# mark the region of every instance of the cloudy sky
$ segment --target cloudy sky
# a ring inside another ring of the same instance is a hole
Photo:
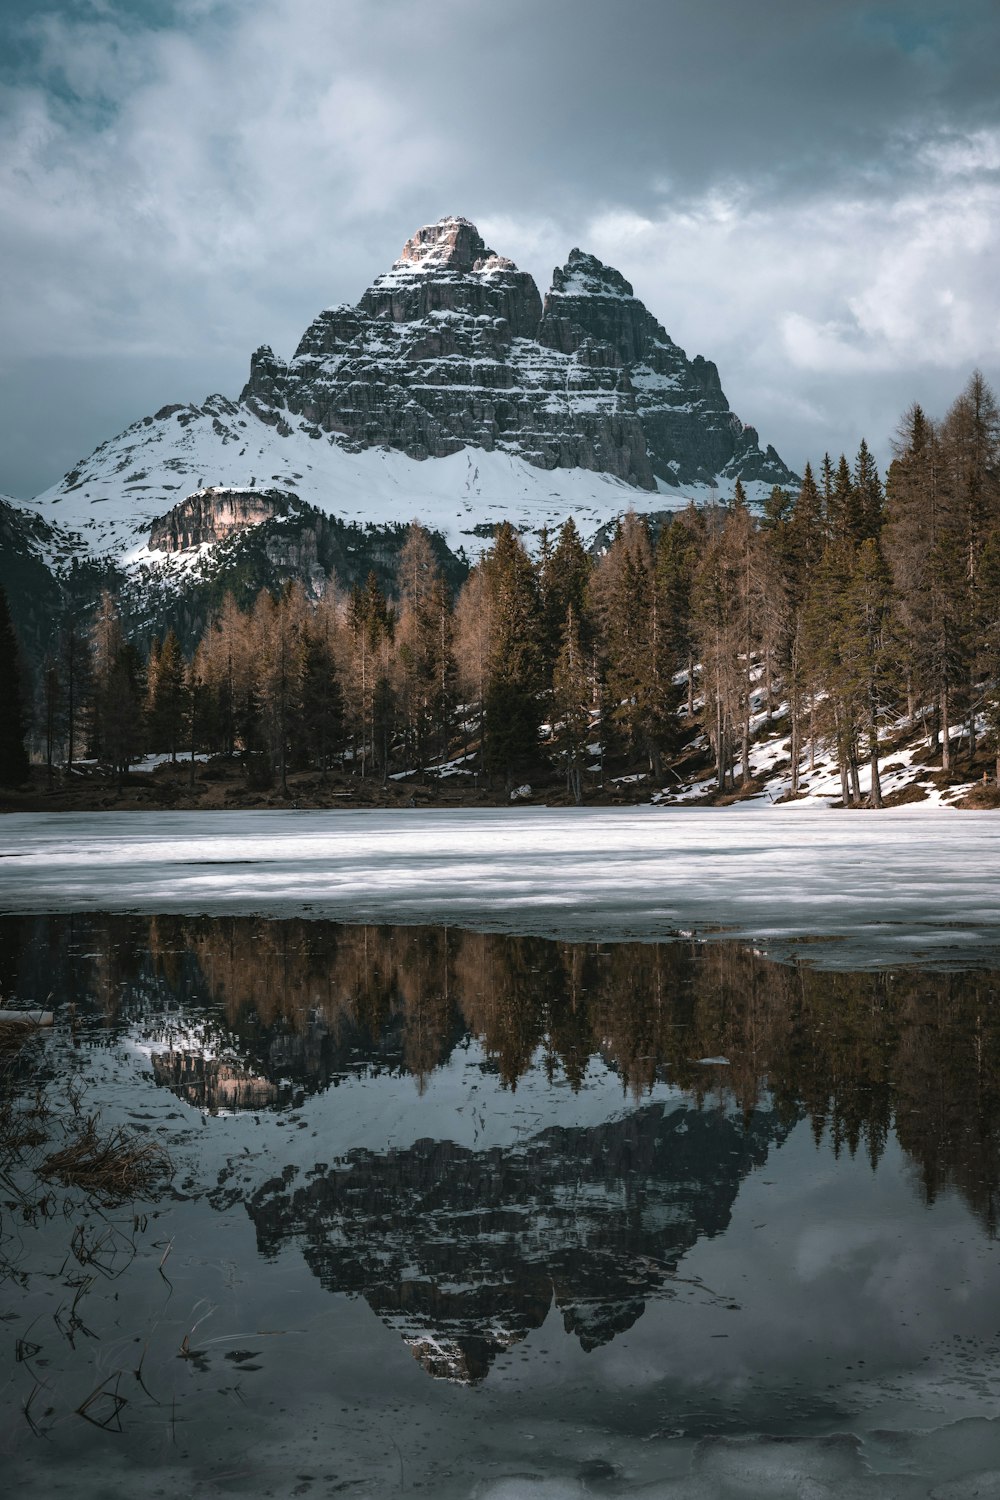
[[[551,268],[576,244],[617,266],[685,350],[716,359],[732,406],[796,467],[827,449],[853,451],[864,434],[884,461],[899,413],[915,399],[941,414],[977,365],[1000,386],[1000,6],[992,0],[226,0],[2,0],[0,21],[0,491],[26,497],[44,488],[99,442],[163,403],[240,390],[252,348],[264,341],[286,356],[322,305],[357,298],[417,226],[452,212],[474,219],[489,241],[548,285]]]

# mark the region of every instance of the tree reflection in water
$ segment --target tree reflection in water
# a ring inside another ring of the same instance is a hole
[[[471,1149],[447,1139],[417,1141],[403,1149],[356,1149],[301,1176],[291,1169],[245,1198],[263,1253],[272,1254],[293,1237],[324,1286],[361,1295],[402,1334],[430,1373],[469,1382],[483,1379],[495,1357],[543,1321],[554,1298],[566,1327],[589,1349],[635,1323],[648,1298],[677,1295],[677,1264],[698,1238],[725,1230],[742,1178],[803,1118],[838,1151],[863,1152],[876,1166],[892,1132],[916,1165],[926,1202],[950,1187],[961,1193],[992,1236],[996,1225],[1000,1052],[996,974],[983,971],[827,972],[778,962],[729,942],[584,945],[421,927],[350,927],[321,921],[98,917],[5,919],[0,924],[0,988],[15,1002],[49,991],[104,1022],[89,1040],[127,1029],[149,1040],[156,1080],[202,1110],[276,1109],[358,1075],[395,1074],[418,1090],[472,1038],[502,1085],[513,1091],[531,1068],[577,1090],[595,1063],[620,1077],[624,1108],[616,1119],[579,1127],[545,1126],[515,1145]],[[220,1207],[245,1196],[235,1178],[216,1190]],[[664,1082],[684,1092],[667,1103],[647,1097]]]

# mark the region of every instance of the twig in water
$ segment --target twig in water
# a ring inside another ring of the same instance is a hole
[[[86,1420],[105,1431],[122,1432],[121,1411],[128,1403],[127,1398],[121,1396],[118,1389],[122,1372],[118,1371],[101,1382],[75,1411]],[[106,1415],[102,1417],[92,1413],[92,1409],[99,1410],[98,1404],[105,1399],[109,1407]],[[114,1391],[108,1389],[112,1381],[115,1381]]]

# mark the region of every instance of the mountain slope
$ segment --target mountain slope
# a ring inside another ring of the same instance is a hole
[[[797,478],[730,410],[713,363],[687,357],[636,297],[620,273],[576,249],[556,272],[544,304],[531,277],[485,245],[472,223],[449,217],[418,231],[391,270],[377,278],[355,306],[331,307],[314,319],[287,365],[265,346],[252,356],[249,379],[238,401],[216,394],[200,405],[167,406],[105,443],[33,503],[75,548],[131,562],[153,562],[165,549],[148,547],[153,524],[193,490],[284,490],[345,519],[384,525],[418,519],[472,550],[501,518],[532,531],[574,513],[582,530],[592,531],[629,507],[660,510],[731,489],[739,477],[753,499]]]

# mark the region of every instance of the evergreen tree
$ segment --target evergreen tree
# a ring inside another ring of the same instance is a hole
[[[941,427],[941,443],[944,456],[945,478],[963,559],[965,614],[969,679],[966,691],[970,755],[975,753],[977,715],[981,694],[976,678],[985,615],[990,613],[991,601],[984,593],[980,572],[980,562],[987,539],[1000,520],[1000,412],[995,395],[977,370],[949,411]]]
[[[876,540],[867,538],[856,552],[844,617],[845,637],[843,644],[845,692],[854,709],[866,741],[871,777],[870,805],[877,808],[883,806],[879,770],[879,725],[894,715],[898,678],[896,644],[892,624],[893,620],[891,576]]]
[[[64,701],[58,663],[51,655],[44,663],[42,687],[42,716],[44,728],[47,780],[50,787],[53,781],[56,749],[65,726],[63,710]]]
[[[147,672],[146,715],[147,745],[153,753],[169,752],[171,761],[176,763],[178,749],[184,739],[186,706],[188,690],[185,678],[185,665],[176,633],[171,627],[161,647],[155,640],[151,649]]]
[[[302,659],[299,683],[299,704],[296,718],[299,737],[296,753],[307,763],[314,765],[325,775],[332,760],[343,748],[345,727],[344,701],[336,667],[334,620],[330,610],[317,609],[306,622],[302,639]]]
[[[91,658],[88,639],[75,618],[70,617],[62,636],[60,646],[60,676],[65,690],[65,709],[67,744],[66,753],[68,767],[72,769],[78,748],[80,723],[91,694]]]
[[[324,773],[329,769],[331,758],[339,752],[343,739],[344,714],[343,699],[337,678],[331,653],[323,640],[308,629],[305,635],[300,689],[301,701],[298,720],[304,757]]]
[[[656,587],[661,601],[667,649],[677,668],[685,670],[687,681],[687,714],[693,720],[696,663],[695,656],[695,638],[692,619],[692,598],[700,550],[704,543],[705,526],[702,515],[692,504],[682,515],[673,517],[669,524],[662,528],[657,543],[655,565]]]
[[[484,586],[490,599],[491,637],[484,697],[484,764],[488,771],[501,774],[509,787],[513,773],[531,765],[537,757],[541,718],[540,694],[543,683],[540,638],[541,613],[534,570],[516,531],[505,521],[497,530],[493,546],[482,563]]]
[[[605,672],[608,737],[612,749],[617,744],[632,762],[642,757],[655,781],[662,778],[662,757],[677,742],[679,692],[673,681],[679,664],[678,653],[689,631],[690,577],[681,571],[685,560],[680,550],[659,569],[653,555],[647,521],[629,512],[595,576],[595,598],[603,612],[604,635],[603,654]],[[679,565],[672,577],[669,562]]]
[[[103,591],[92,633],[92,681],[91,685],[89,747],[92,753],[111,768],[121,788],[130,763],[140,754],[142,734],[142,703],[140,663],[136,649],[124,636],[116,603],[109,591]]]
[[[852,479],[854,492],[857,498],[858,541],[880,539],[884,522],[884,495],[876,464],[864,439],[862,439],[855,462]]]
[[[729,776],[736,777],[732,761],[739,750],[742,782],[749,782],[751,727],[756,674],[755,659],[763,639],[767,570],[760,538],[740,486],[720,532],[711,540],[700,562],[695,584],[695,625],[702,665],[703,719],[707,735],[714,748],[718,789],[724,790]]]
[[[937,711],[930,739],[935,746],[940,738],[943,771],[951,770],[950,734],[955,696],[966,680],[968,663],[968,579],[963,530],[953,490],[949,488],[942,445],[937,431],[918,405],[906,414],[887,484],[886,551],[899,604],[900,617],[907,636],[907,668],[912,693]]]
[[[984,681],[983,704],[987,730],[995,755],[995,782],[1000,787],[1000,522],[988,537],[979,565],[980,596],[981,604],[977,624],[977,665]]]
[[[27,727],[19,645],[10,614],[6,593],[0,587],[0,703],[3,707],[0,717],[0,785],[15,786],[26,780],[29,773],[29,762],[25,744]]]
[[[256,695],[272,772],[277,775],[282,794],[288,796],[287,774],[291,764],[302,697],[303,645],[307,608],[303,589],[299,583],[289,583],[277,601],[264,590],[254,611],[257,657]]]
[[[821,498],[810,463],[806,463],[802,483],[794,504],[789,529],[788,562],[793,571],[792,586],[797,597],[803,597],[809,580],[821,556],[826,539]]]
[[[837,753],[844,806],[860,803],[857,758],[860,727],[860,709],[851,659],[854,625],[851,596],[855,564],[855,549],[845,536],[826,546],[811,582],[803,609],[803,663],[806,679],[820,700],[820,720]]]
[[[567,790],[577,805],[582,802],[582,776],[589,733],[590,684],[574,605],[570,603],[567,609],[562,642],[553,673],[553,740],[565,771]]]
[[[364,778],[371,766],[385,770],[380,751],[385,748],[385,710],[391,692],[390,675],[390,656],[395,624],[393,613],[374,573],[370,571],[364,586],[355,586],[350,595],[347,612],[348,638],[347,665],[343,685],[348,724],[353,743],[354,766]]]
[[[729,775],[733,738],[733,720],[736,695],[734,672],[737,651],[733,628],[733,580],[721,533],[717,533],[709,542],[700,561],[694,584],[693,604],[694,626],[701,667],[702,715],[705,732],[714,750],[717,789],[725,792]]]
[[[587,589],[593,565],[580,537],[574,520],[571,516],[561,528],[555,547],[551,547],[540,557],[539,570],[543,633],[543,650],[547,668],[550,672],[562,645],[568,612],[573,609],[583,651],[589,650],[591,630],[586,608]]]
[[[827,537],[831,540],[846,540],[854,544],[860,540],[864,527],[860,497],[855,487],[846,457],[841,454],[833,477],[832,490],[826,503],[827,519]]]
[[[407,755],[410,762],[421,766],[433,745],[442,753],[446,751],[454,706],[455,663],[453,651],[453,627],[450,597],[425,531],[413,522],[401,555],[399,575],[401,610],[395,636],[399,684],[399,700],[403,715]]]

